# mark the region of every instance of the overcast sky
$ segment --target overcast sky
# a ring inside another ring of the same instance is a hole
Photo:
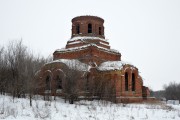
[[[0,45],[6,45],[9,40],[18,40],[22,38],[25,45],[31,48],[36,53],[40,53],[46,57],[53,54],[52,53],[57,49],[65,47],[67,41],[71,36],[71,18],[82,15],[92,15],[102,17],[105,21],[105,37],[110,41],[111,48],[119,50],[122,55],[122,60],[127,61],[137,66],[144,80],[144,84],[154,90],[158,90],[163,89],[163,85],[173,81],[180,82],[180,9],[180,0],[0,0]]]

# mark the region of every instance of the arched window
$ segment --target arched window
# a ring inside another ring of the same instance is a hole
[[[76,26],[76,33],[79,34],[80,32],[80,25],[78,23]]]
[[[46,88],[44,89],[49,90],[50,90],[50,83],[51,79],[50,76],[47,76],[46,79]]]
[[[125,91],[128,91],[128,73],[126,71],[125,76]]]
[[[99,35],[101,35],[102,34],[101,27],[99,27]]]
[[[56,78],[56,88],[58,89],[62,89],[62,80],[58,75]]]
[[[132,91],[135,91],[135,75],[136,74],[132,73]]]
[[[92,33],[92,24],[88,24],[88,33]]]

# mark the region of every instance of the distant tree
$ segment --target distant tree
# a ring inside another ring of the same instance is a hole
[[[165,95],[165,91],[164,90],[160,90],[158,91],[153,91],[153,97],[158,98],[156,99],[160,99],[165,98],[164,93]]]
[[[152,87],[148,87],[150,92],[150,97],[154,97],[154,91],[150,88]]]
[[[171,100],[169,99],[174,100],[180,100],[180,82],[179,84],[174,82],[170,82],[169,85],[164,85],[164,91],[165,89],[164,95],[167,100]]]
[[[7,62],[5,56],[5,52],[4,47],[0,47],[0,92],[1,94],[5,94],[6,89],[7,87],[6,88],[7,82]]]

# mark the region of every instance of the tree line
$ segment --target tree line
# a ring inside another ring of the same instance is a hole
[[[180,102],[180,83],[172,82],[171,81],[168,85],[164,85],[164,97],[168,100],[179,100]]]
[[[165,85],[163,86],[164,90],[161,90],[152,92],[152,96],[156,97],[158,99],[166,98],[166,100],[179,100],[180,102],[180,83],[172,82],[171,82],[167,85]]]
[[[30,98],[34,90],[34,77],[35,73],[39,70],[44,63],[48,62],[51,58],[43,58],[45,57],[39,55],[35,55],[28,47],[23,44],[22,40],[17,41],[13,40],[15,41],[11,41],[5,46],[0,46],[0,94],[3,94],[7,93],[13,96],[13,100],[15,96],[16,97],[25,97],[28,92],[30,96]]]

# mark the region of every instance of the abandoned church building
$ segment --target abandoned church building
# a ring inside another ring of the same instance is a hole
[[[141,76],[139,75],[138,68],[133,65],[123,61],[121,61],[121,53],[118,51],[110,48],[109,41],[105,39],[104,30],[104,21],[102,18],[95,16],[79,16],[72,19],[72,31],[71,38],[67,42],[65,48],[55,50],[53,54],[53,61],[45,64],[38,72],[35,77],[38,79],[38,92],[43,95],[62,96],[62,97],[74,95],[79,99],[106,99],[115,102],[140,102],[149,99],[150,93],[148,87],[143,86],[143,81]]]

